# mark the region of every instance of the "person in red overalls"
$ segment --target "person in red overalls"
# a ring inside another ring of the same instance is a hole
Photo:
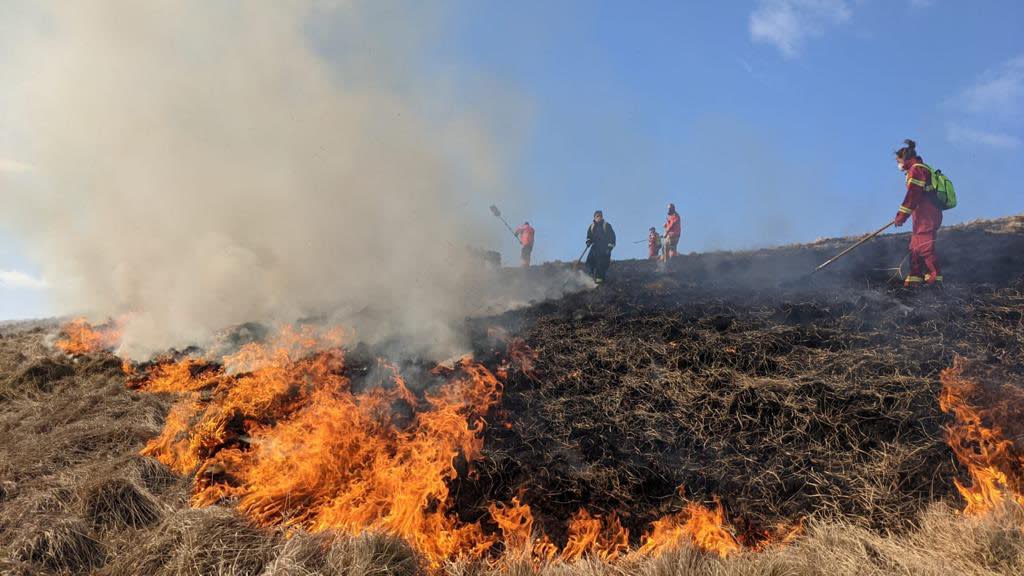
[[[649,230],[648,242],[649,254],[649,260],[658,260],[662,246],[662,241],[660,236],[655,227],[651,227]]]
[[[527,222],[525,222],[515,229],[514,233],[521,243],[521,263],[522,267],[529,267],[534,243],[535,229]]]
[[[664,226],[665,232],[665,252],[664,256],[666,260],[673,258],[677,255],[677,247],[681,233],[681,221],[673,202],[668,205],[668,215],[667,220]]]
[[[895,218],[896,227],[902,226],[910,216],[913,221],[910,245],[910,274],[905,280],[904,285],[909,288],[923,284],[932,285],[942,282],[942,277],[937,261],[935,249],[936,233],[942,224],[942,211],[931,182],[931,174],[916,150],[916,142],[908,139],[905,146],[896,151],[897,163],[900,169],[906,173],[906,194]]]

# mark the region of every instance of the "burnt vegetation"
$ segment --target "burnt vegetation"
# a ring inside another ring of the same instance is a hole
[[[690,500],[722,499],[735,525],[752,536],[781,523],[808,516],[841,520],[879,531],[906,530],[929,502],[953,499],[956,463],[945,441],[946,416],[938,409],[939,374],[958,355],[1024,372],[1024,262],[1009,255],[1023,253],[1019,218],[989,229],[967,228],[950,231],[940,239],[951,283],[943,290],[904,291],[891,271],[873,269],[900,262],[901,238],[885,238],[819,276],[805,275],[836,248],[831,244],[734,255],[714,254],[680,259],[662,276],[647,262],[617,262],[609,286],[505,315],[501,320],[537,353],[532,373],[513,373],[502,405],[512,426],[489,428],[478,491],[488,499],[505,500],[518,494],[557,529],[584,502],[603,512],[616,511],[633,532],[678,503],[679,486]]]
[[[844,244],[838,241],[752,252],[694,255],[677,258],[663,274],[650,262],[615,262],[606,286],[493,317],[469,321],[477,359],[494,368],[508,359],[509,337],[517,343],[502,402],[488,417],[482,459],[460,467],[452,489],[458,514],[471,522],[485,517],[488,504],[520,498],[555,541],[581,505],[596,513],[615,513],[635,541],[653,519],[678,509],[683,501],[722,502],[740,541],[750,545],[779,525],[807,522],[806,536],[786,547],[721,559],[688,548],[655,560],[629,559],[616,567],[589,560],[560,574],[765,574],[1018,573],[1024,566],[1022,511],[1013,508],[971,525],[951,511],[963,507],[952,479],[966,479],[946,441],[950,417],[939,409],[939,373],[959,357],[969,359],[979,374],[999,374],[1004,387],[1024,380],[1024,216],[945,229],[938,239],[948,285],[944,290],[905,292],[883,268],[897,265],[905,252],[905,236],[880,238],[814,278],[806,274]],[[189,508],[191,478],[181,478],[138,451],[161,431],[172,400],[168,395],[139,393],[126,386],[119,359],[106,352],[71,358],[49,346],[52,326],[0,327],[0,574],[417,574],[425,565],[406,543],[381,535],[291,534],[253,526],[229,507]],[[482,574],[485,567],[453,563],[443,568],[452,574]],[[356,349],[351,369],[372,365],[373,350]],[[560,570],[525,564],[512,571]],[[544,276],[552,264],[525,272]]]

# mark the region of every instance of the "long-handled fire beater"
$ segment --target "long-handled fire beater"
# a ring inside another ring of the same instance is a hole
[[[573,271],[578,270],[579,267],[588,251],[590,250],[591,246],[588,244],[584,249],[580,256],[573,265]]]
[[[811,274],[812,275],[825,268],[843,256],[847,254],[871,239],[877,236],[895,224],[895,219],[874,232],[869,234],[827,261],[818,266]]]
[[[877,268],[872,270],[876,271],[885,272],[890,272],[893,278],[897,278],[901,282],[905,280],[903,273],[903,267],[910,255],[908,250],[897,266],[889,268]]]
[[[574,274],[578,271],[581,264],[588,251],[590,250],[591,246],[588,244],[581,253],[579,257],[573,264],[571,269]],[[562,285],[562,290],[566,287],[573,276],[566,276],[566,278]]]
[[[514,237],[518,239],[519,235],[513,230],[509,223],[505,220],[497,206],[492,204],[489,208],[493,215],[502,221],[506,227]]]

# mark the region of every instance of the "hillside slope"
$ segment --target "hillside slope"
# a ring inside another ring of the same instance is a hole
[[[681,257],[662,274],[650,261],[615,262],[609,283],[601,288],[503,315],[501,321],[539,354],[532,378],[517,374],[506,390],[505,406],[516,425],[490,430],[488,472],[501,490],[488,496],[505,500],[518,491],[564,523],[576,502],[587,501],[607,512],[616,511],[639,526],[656,516],[682,486],[689,498],[721,498],[737,523],[756,530],[809,515],[843,518],[876,529],[899,529],[932,500],[954,499],[955,460],[944,438],[948,418],[939,408],[939,375],[958,355],[1024,375],[1023,321],[1024,217],[949,228],[938,238],[948,281],[944,290],[905,291],[888,267],[897,265],[906,250],[907,235],[885,236],[811,278],[809,271],[850,243],[849,239],[746,253],[718,253]]]
[[[946,289],[905,292],[887,271],[905,255],[906,235],[883,236],[813,278],[807,272],[851,242],[850,238],[760,251],[683,256],[662,273],[650,261],[615,262],[606,286],[494,316],[468,320],[476,359],[499,374],[514,341],[518,349],[517,369],[508,371],[500,404],[487,415],[480,459],[454,462],[459,476],[450,482],[453,509],[460,519],[495,531],[488,505],[518,500],[530,506],[539,530],[563,547],[571,520],[581,509],[620,520],[635,548],[649,523],[689,502],[723,506],[729,529],[748,551],[721,559],[689,547],[654,560],[629,556],[612,566],[593,559],[570,565],[514,564],[517,573],[761,574],[1019,573],[1024,566],[1024,514],[1012,504],[978,521],[950,512],[964,506],[953,480],[971,481],[946,440],[953,417],[941,408],[942,374],[959,356],[991,397],[1003,402],[997,416],[1019,422],[1022,405],[1008,402],[1024,385],[1024,216],[946,228],[939,238]],[[71,358],[50,346],[57,325],[35,323],[0,327],[0,574],[26,574],[414,574],[426,566],[415,551],[391,537],[295,533],[254,526],[232,508],[234,501],[196,510],[187,505],[195,478],[177,475],[138,451],[163,430],[175,396],[128,390],[120,359],[104,351]],[[787,546],[754,551],[768,532],[804,524],[806,535]],[[558,264],[503,273],[540,281]],[[1005,451],[1015,456],[1024,431],[1007,424]],[[441,567],[452,574],[482,573],[485,566],[458,562]],[[347,370],[354,370],[373,350],[354,350]]]

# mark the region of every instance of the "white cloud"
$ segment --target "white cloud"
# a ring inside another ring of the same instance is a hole
[[[961,96],[962,101],[968,112],[976,114],[990,114],[1002,117],[1018,117],[1024,109],[1024,55],[1020,55],[1005,62],[998,67],[983,74],[976,83],[964,91]]]
[[[986,146],[988,147],[1006,149],[1013,149],[1017,148],[1021,145],[1021,141],[1018,137],[1008,134],[975,129],[957,124],[949,124],[947,127],[947,138],[950,142],[955,143]]]
[[[946,107],[951,113],[951,121],[947,125],[947,139],[954,144],[965,144],[1000,149],[1016,149],[1023,143],[1019,135],[1024,129],[1024,55],[1018,55],[983,73],[974,82],[946,101]]]
[[[759,0],[757,8],[750,14],[749,25],[751,37],[754,42],[760,42],[774,45],[788,58],[796,57],[805,42],[810,38],[823,36],[827,28],[843,23],[851,17],[852,12],[846,0]]]
[[[47,283],[43,280],[17,270],[6,270],[0,269],[0,288],[24,289],[37,290],[43,289],[47,287]]]
[[[20,173],[29,172],[35,169],[31,165],[6,158],[0,157],[0,173]]]

